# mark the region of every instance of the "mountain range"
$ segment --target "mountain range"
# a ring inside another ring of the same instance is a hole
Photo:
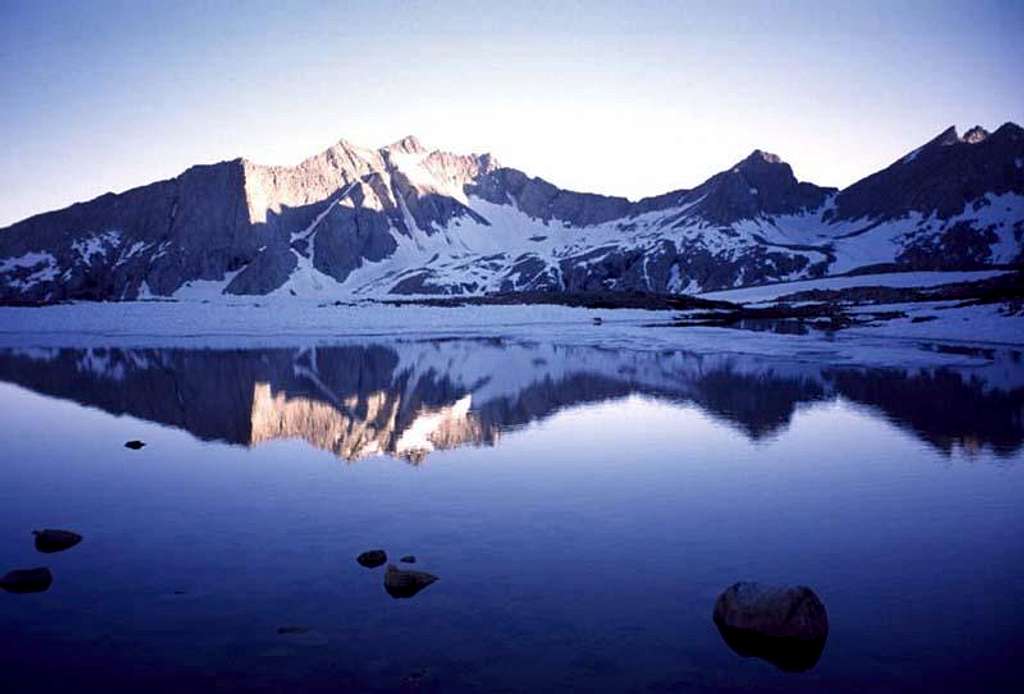
[[[45,303],[69,300],[119,300],[228,295],[310,296],[335,299],[400,295],[474,295],[503,292],[572,292],[621,291],[681,294],[871,270],[971,269],[1021,264],[1024,259],[1024,128],[1010,122],[990,133],[978,126],[961,135],[952,127],[880,171],[840,190],[797,180],[790,165],[761,149],[697,186],[639,200],[570,191],[501,164],[490,154],[463,155],[428,149],[412,136],[375,150],[343,141],[293,167],[265,166],[243,159],[192,167],[177,177],[34,216],[0,230],[0,303]]]

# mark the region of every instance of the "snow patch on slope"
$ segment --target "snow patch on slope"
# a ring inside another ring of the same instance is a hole
[[[293,249],[291,250],[298,263],[287,281],[267,296],[278,297],[286,296],[317,297],[326,299],[344,296],[345,293],[340,290],[341,285],[332,277],[316,269],[311,258]]]
[[[11,274],[22,269],[29,269],[33,271],[26,276],[21,278],[12,277],[4,279],[5,283],[12,287],[23,290],[31,287],[40,282],[49,282],[55,280],[59,274],[59,270],[56,259],[50,252],[29,252],[17,257],[11,257],[0,260],[0,275]]]
[[[95,256],[105,259],[108,253],[118,247],[122,243],[120,231],[110,230],[75,240],[71,245],[72,249],[85,264],[91,266]]]
[[[185,283],[171,295],[175,299],[186,301],[200,301],[214,299],[225,295],[224,291],[230,283],[242,270],[226,273],[223,280],[194,280]],[[140,298],[155,298],[145,281],[140,290]]]

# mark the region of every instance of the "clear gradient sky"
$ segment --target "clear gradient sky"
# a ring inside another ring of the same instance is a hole
[[[959,2],[550,2],[201,2],[0,0],[0,226],[49,209],[176,175],[190,165],[244,156],[263,163],[294,163],[342,139],[377,147],[413,132],[428,146],[457,151],[491,151],[503,162],[567,188],[637,197],[695,185],[760,147],[791,162],[799,177],[823,185],[846,185],[894,160],[950,125],[995,127],[1008,120],[1024,122],[1024,2],[1019,0]]]

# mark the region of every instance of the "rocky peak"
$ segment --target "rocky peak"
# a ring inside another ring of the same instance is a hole
[[[797,181],[791,167],[778,156],[757,148],[747,157],[730,169],[714,176],[689,194],[690,198],[701,201],[691,209],[691,214],[698,214],[707,220],[717,224],[729,224],[742,219],[752,219],[764,214],[790,214],[817,207],[832,190]]]
[[[992,139],[1000,139],[1019,140],[1024,139],[1024,128],[1013,122],[1006,122],[995,131],[992,135]]]
[[[787,188],[797,185],[797,180],[790,166],[777,155],[762,150],[756,149],[747,157],[736,165],[729,173],[737,174],[742,178],[742,182],[756,188],[776,189]]]
[[[925,144],[924,147],[939,146],[947,146],[956,144],[960,142],[960,138],[958,134],[955,126],[951,126],[937,136]]]
[[[383,148],[390,152],[400,152],[408,154],[426,154],[427,150],[418,139],[413,135],[408,135],[403,138]]]
[[[738,164],[736,168],[742,168],[748,166],[757,166],[767,164],[785,164],[778,155],[759,149],[755,149],[748,157]]]
[[[481,169],[486,172],[493,171],[503,167],[502,166],[499,161],[495,158],[493,154],[488,152],[474,156],[478,162]]]
[[[501,167],[491,154],[476,155],[476,154],[462,155],[439,151],[433,151],[423,161],[424,167],[440,180],[447,180],[458,181],[460,185],[474,181],[477,177],[491,172]]]
[[[364,159],[369,159],[373,158],[372,150],[369,150],[343,138],[338,140],[330,147],[326,150],[305,160],[300,166],[307,163],[326,159],[343,160]],[[281,169],[289,167],[267,167],[274,168]]]
[[[952,126],[928,142],[885,169],[857,182],[840,193],[837,197],[834,220],[864,218],[893,219],[913,210],[927,216],[935,212],[943,220],[963,211],[965,206],[989,193],[997,195],[1021,190],[1024,179],[1016,161],[1024,155],[1024,130],[1009,122],[991,134],[979,126],[972,128],[960,137]]]
[[[985,140],[989,137],[990,133],[979,125],[976,125],[965,133],[962,137],[960,141],[970,144],[976,144]]]

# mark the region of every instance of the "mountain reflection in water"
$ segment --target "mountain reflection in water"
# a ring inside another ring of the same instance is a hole
[[[546,418],[565,408],[637,394],[696,407],[756,440],[784,431],[799,406],[841,398],[861,405],[945,453],[989,449],[1004,457],[1019,451],[1024,440],[1024,374],[1019,352],[991,350],[985,367],[886,369],[830,366],[813,361],[787,361],[754,356],[693,354],[683,351],[651,352],[493,340],[446,340],[274,349],[219,350],[203,349],[0,349],[0,379],[52,396],[184,429],[199,438],[249,446],[280,438],[299,438],[349,461],[383,453],[417,463],[432,451],[466,445],[496,445],[503,431]]]

